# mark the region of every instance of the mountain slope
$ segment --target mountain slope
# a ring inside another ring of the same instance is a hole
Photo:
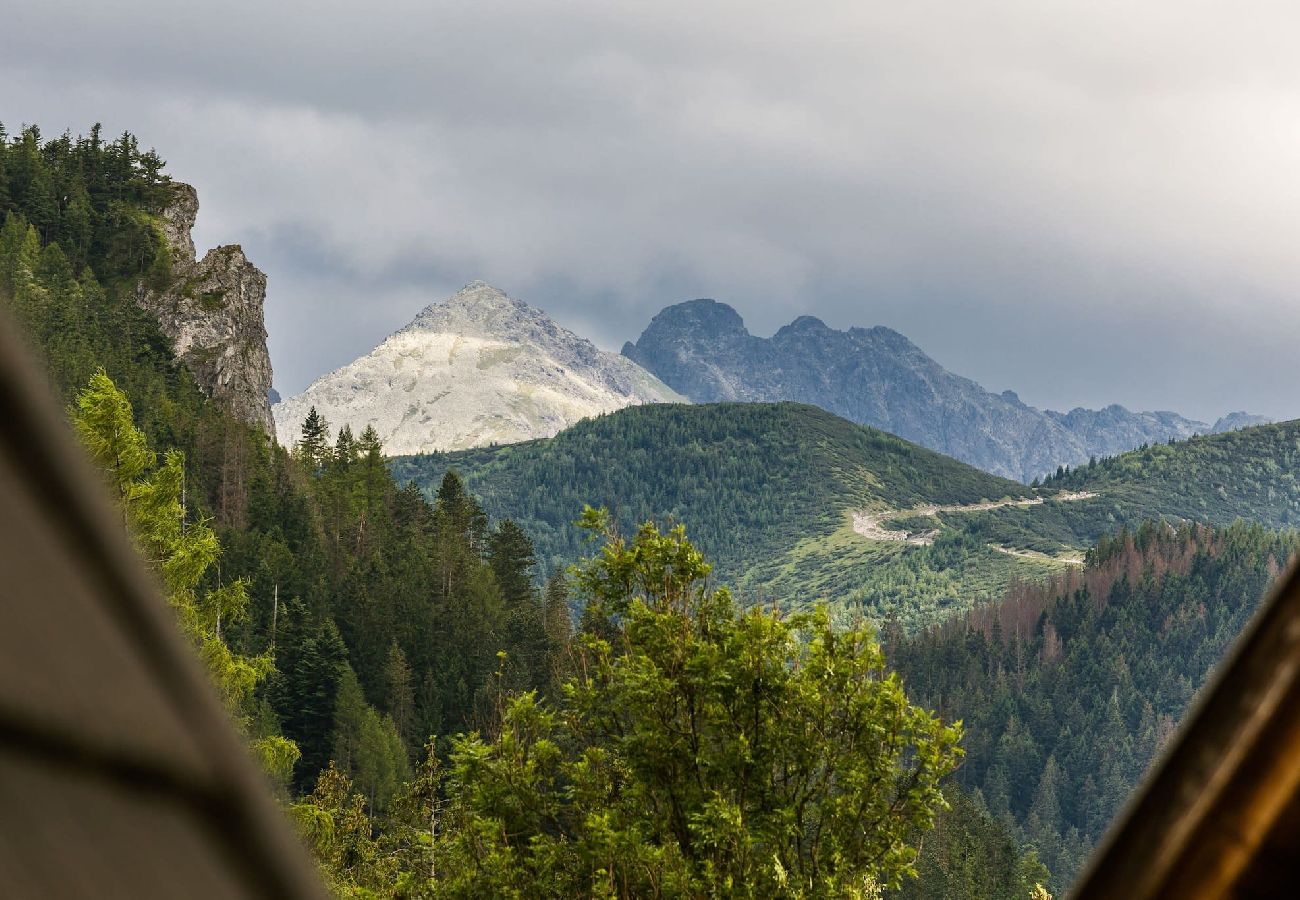
[[[1049,551],[1062,546],[1087,546],[1105,533],[1151,519],[1184,520],[1222,526],[1240,519],[1274,528],[1300,524],[1300,420],[1193,438],[1171,444],[1155,444],[1066,472],[1043,483],[1046,489],[1085,492],[1094,496],[1073,504],[1020,509],[1004,508],[964,518],[961,526],[988,540]]]
[[[1028,482],[1063,465],[1075,465],[1148,443],[1260,422],[1240,412],[1211,426],[1167,412],[1133,413],[1117,405],[1098,411],[1077,409],[1067,413],[1043,412],[1023,404],[1013,392],[993,394],[974,382],[947,371],[902,335],[885,327],[834,330],[812,316],[802,316],[767,340],[750,334],[737,312],[726,304],[701,298],[661,310],[635,344],[626,344],[622,353],[662,378],[670,386],[696,402],[789,400],[813,404],[858,422],[882,429],[989,471]]]
[[[1240,518],[1272,527],[1300,521],[1300,422],[1263,426],[1140,449],[1049,479],[1038,491],[990,475],[915,445],[803,404],[744,404],[638,407],[582,423],[547,441],[394,460],[395,475],[431,491],[445,472],[454,467],[494,516],[514,518],[536,538],[541,558],[554,567],[584,556],[582,537],[570,524],[584,503],[609,505],[626,531],[647,518],[680,520],[718,566],[717,575],[746,594],[794,604],[826,598],[842,609],[920,625],[997,598],[1011,580],[1037,578],[1081,565],[1085,550],[1103,535],[1153,519],[1225,524]]]
[[[604,351],[555,323],[544,313],[481,282],[473,282],[442,304],[428,306],[410,323],[366,355],[316,380],[307,390],[276,405],[273,410],[279,440],[288,446],[296,440],[299,427],[313,405],[334,426],[350,425],[357,434],[368,425],[375,427],[390,454],[457,449],[549,436],[586,417],[634,404],[679,401],[683,399],[631,361]]]
[[[515,445],[397,459],[391,464],[399,481],[412,480],[432,492],[445,472],[455,468],[492,516],[513,518],[536,540],[540,558],[552,566],[571,562],[588,552],[580,532],[571,525],[585,503],[609,506],[625,533],[647,519],[680,521],[717,567],[716,576],[748,593],[795,603],[825,597],[843,605],[868,604],[875,614],[911,616],[923,607],[932,611],[993,598],[1012,575],[1027,576],[1053,568],[1047,561],[1021,559],[964,541],[960,535],[942,535],[930,545],[872,539],[854,531],[854,515],[865,510],[880,515],[925,504],[968,504],[1005,499],[1033,500],[1035,492],[1016,482],[996,477],[883,432],[854,424],[810,405],[778,404],[659,405],[630,408],[581,423],[550,439]]]

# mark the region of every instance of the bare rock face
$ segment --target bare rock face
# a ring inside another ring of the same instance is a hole
[[[264,315],[267,276],[247,260],[239,244],[213,248],[199,261],[190,235],[199,209],[197,193],[192,186],[176,183],[171,203],[164,212],[163,232],[172,254],[172,284],[162,292],[142,283],[137,290],[137,302],[157,318],[164,333],[172,340],[176,355],[193,374],[202,391],[226,405],[235,417],[273,436],[274,428],[268,397],[272,384],[272,369],[267,348]]]

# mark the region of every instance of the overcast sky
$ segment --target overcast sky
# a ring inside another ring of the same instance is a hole
[[[132,130],[200,191],[199,246],[238,242],[270,277],[267,316],[277,387],[287,394],[367,350],[425,306],[480,277],[612,350],[634,337],[663,305],[707,295],[734,305],[755,333],[766,335],[801,313],[840,327],[882,324],[901,330],[949,369],[1043,407],[1120,403],[1210,418],[1238,407],[1280,418],[1300,417],[1296,355],[1300,337],[1300,7],[1288,2],[896,2],[774,3],[658,0],[633,6],[604,0],[489,2],[104,2],[44,0],[8,7],[0,40],[0,121],[84,132],[99,119],[109,131]]]

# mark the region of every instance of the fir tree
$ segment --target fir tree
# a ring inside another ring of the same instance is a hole
[[[313,405],[300,428],[300,438],[295,450],[301,459],[314,470],[319,470],[325,465],[329,454],[329,425]]]

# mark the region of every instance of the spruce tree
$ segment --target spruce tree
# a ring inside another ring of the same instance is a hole
[[[486,557],[497,579],[503,598],[509,607],[515,608],[529,606],[535,598],[533,572],[536,563],[533,543],[520,527],[512,520],[506,518],[499,523],[488,539]]]
[[[329,452],[329,425],[312,405],[300,429],[300,439],[295,449],[300,458],[315,472],[325,465]]]

